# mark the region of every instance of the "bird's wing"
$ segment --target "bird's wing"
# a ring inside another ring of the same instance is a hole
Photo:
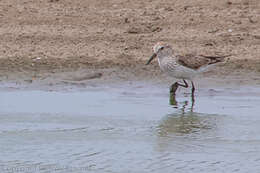
[[[186,67],[189,68],[196,70],[203,66],[208,64],[210,60],[210,59],[202,57],[203,56],[197,56],[192,54],[189,54],[185,55],[179,55],[175,56],[177,57],[177,63]]]
[[[226,56],[214,56],[198,55],[188,54],[183,56],[181,55],[177,55],[177,62],[181,65],[186,66],[184,67],[190,68],[196,70],[204,66],[214,64],[219,62],[223,62]]]

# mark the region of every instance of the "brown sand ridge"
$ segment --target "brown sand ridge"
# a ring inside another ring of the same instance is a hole
[[[177,52],[182,53],[196,52],[200,54],[215,55],[224,55],[231,54],[230,61],[224,66],[220,67],[220,74],[227,74],[234,71],[243,72],[260,72],[260,0],[220,0],[216,1],[208,0],[150,0],[146,1],[134,0],[75,0],[0,0],[0,72],[2,77],[14,73],[32,73],[45,72],[70,71],[80,69],[97,69],[118,68],[122,70],[128,70],[140,74],[148,70],[155,73],[159,71],[156,62],[149,68],[143,65],[152,52],[152,46],[159,41],[169,42]]]

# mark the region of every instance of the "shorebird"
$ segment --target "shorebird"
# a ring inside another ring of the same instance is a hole
[[[195,88],[193,81],[194,77],[195,77],[202,72],[206,71],[209,67],[213,66],[218,63],[223,62],[224,62],[226,57],[230,56],[231,55],[221,56],[214,56],[196,55],[192,54],[182,55],[174,55],[174,51],[170,45],[159,42],[152,48],[154,52],[146,64],[147,65],[155,58],[157,57],[160,68],[163,72],[166,72],[169,76],[174,77],[178,79],[180,79],[185,83],[183,84],[176,82],[170,86],[170,93],[174,95],[175,95],[176,91],[179,86],[187,88],[189,87],[187,82],[186,81],[186,80],[190,80],[192,85],[192,96],[194,96]]]

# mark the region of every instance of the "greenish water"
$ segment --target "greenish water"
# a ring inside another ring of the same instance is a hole
[[[83,90],[71,90],[49,91],[12,89],[12,91],[4,90],[0,91],[0,172],[75,172],[163,172],[195,173],[200,172],[257,172],[260,168],[260,89],[252,87],[244,87],[233,89],[228,88],[202,89],[197,93],[193,102],[189,94],[178,94],[175,101],[169,98],[167,88],[159,85],[151,87],[144,84],[132,84],[119,87],[111,87],[101,88],[90,87]]]

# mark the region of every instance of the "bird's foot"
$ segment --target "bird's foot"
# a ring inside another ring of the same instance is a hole
[[[175,95],[177,89],[179,85],[176,81],[175,83],[171,85],[170,89],[170,93],[171,95]]]

